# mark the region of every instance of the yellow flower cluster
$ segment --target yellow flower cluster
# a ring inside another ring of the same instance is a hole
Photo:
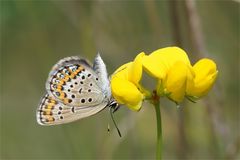
[[[147,55],[143,52],[137,55],[134,61],[127,63],[118,68],[114,73],[111,78],[111,88],[113,96],[119,104],[123,104],[127,106],[131,109],[136,111],[140,110],[142,105],[142,101],[148,96],[150,92],[148,91],[139,83],[142,77],[142,72],[144,71],[150,75],[158,80],[156,91],[158,96],[166,96],[173,101],[177,103],[181,102],[185,97],[197,99],[207,94],[212,87],[216,79],[218,72],[215,64],[212,60],[204,58],[200,60],[192,66],[187,55],[185,51],[177,47],[168,47],[166,48],[160,49],[153,52],[149,55]]]

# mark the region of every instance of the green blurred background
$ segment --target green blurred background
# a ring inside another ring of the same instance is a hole
[[[214,60],[218,64],[219,75],[216,84],[207,97],[195,104],[186,101],[178,108],[166,99],[162,99],[163,155],[163,159],[240,159],[239,147],[240,141],[239,79],[239,65],[240,9],[239,2],[230,0],[200,1],[183,0],[179,1],[80,1],[73,1],[41,0],[35,1],[25,0],[0,0],[1,56],[1,108],[0,112],[1,118],[1,159],[154,159],[156,142],[156,124],[154,108],[145,102],[140,112],[132,112],[124,106],[116,113],[115,117],[123,135],[120,139],[109,117],[108,109],[103,111],[96,115],[70,124],[48,127],[43,127],[37,124],[35,114],[36,109],[41,97],[45,91],[45,82],[50,68],[60,59],[67,56],[78,55],[86,58],[91,61],[99,50],[107,66],[108,72],[111,73],[122,64],[131,60],[140,52],[150,53],[159,48],[176,45],[186,50],[193,64],[200,58],[208,57]],[[109,121],[112,127],[110,134],[107,133],[107,125]]]

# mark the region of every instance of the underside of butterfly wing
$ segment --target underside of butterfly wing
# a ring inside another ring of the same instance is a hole
[[[100,87],[104,93],[110,100],[111,96],[111,91],[110,87],[109,78],[108,76],[106,67],[100,55],[101,54],[97,54],[97,56],[96,56],[94,61],[93,68],[94,72],[98,75],[99,79],[99,80],[101,83]]]
[[[61,60],[56,64],[55,64],[50,72],[46,83],[46,87],[47,93],[42,99],[37,111],[37,120],[39,124],[44,125],[53,125],[67,123],[83,118],[88,117],[97,113],[109,105],[110,100],[109,95],[103,87],[107,78],[103,78],[102,74],[99,72],[103,71],[106,72],[105,66],[103,62],[99,61],[101,63],[95,63],[95,68],[97,65],[99,69],[95,71],[91,65],[85,60],[75,56],[76,57],[68,57]],[[107,73],[103,73],[104,76],[107,76]],[[102,71],[101,66],[105,67]],[[109,83],[106,84],[109,85]]]
[[[106,95],[102,92],[102,88],[100,86],[98,82],[99,80],[98,75],[94,72],[92,68],[90,68],[90,65],[85,62],[81,61],[76,61],[76,59],[72,62],[68,60],[68,63],[64,62],[57,68],[55,66],[55,70],[50,74],[48,79],[46,83],[46,88],[48,93],[56,99],[64,104],[71,106],[75,106],[79,107],[84,106],[93,106],[98,104],[102,102],[106,99]]]
[[[75,121],[83,118],[88,117],[95,114],[99,112],[107,106],[107,102],[106,102],[96,105],[90,107],[88,106],[79,107],[69,106],[55,100],[54,97],[49,96],[49,94],[46,94],[42,99],[39,105],[39,107],[37,111],[37,122],[42,125],[54,125],[67,123]]]

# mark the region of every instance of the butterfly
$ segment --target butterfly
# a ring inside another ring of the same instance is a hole
[[[111,116],[115,125],[116,126],[115,122],[112,115],[119,107],[118,103],[112,98],[109,80],[105,64],[98,53],[92,66],[88,61],[77,56],[67,57],[62,59],[55,64],[52,68],[49,74],[45,85],[46,87],[46,92],[39,103],[36,115],[38,124],[46,126],[62,124],[72,122],[96,114],[108,106],[110,109]],[[116,127],[117,129],[120,136],[121,136],[119,129]]]

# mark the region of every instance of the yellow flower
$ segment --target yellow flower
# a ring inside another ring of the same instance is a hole
[[[188,83],[186,91],[187,95],[199,98],[207,94],[208,92],[212,87],[216,79],[218,73],[216,65],[212,60],[208,59],[205,58],[200,60],[193,66],[193,70],[195,73],[194,83]]]
[[[153,52],[149,55],[145,55],[143,52],[137,55],[133,62],[126,63],[117,69],[114,73],[111,79],[111,86],[112,94],[118,103],[127,105],[131,109],[137,111],[141,109],[142,101],[146,98],[151,98],[154,94],[151,95],[149,91],[145,90],[139,83],[142,77],[143,70],[158,80],[158,82],[155,93],[159,96],[167,96],[171,100],[179,104],[184,98],[186,96],[191,99],[192,98],[199,98],[207,94],[212,87],[216,79],[218,72],[215,64],[212,60],[206,59],[199,60],[193,67],[185,51],[177,47],[168,47],[166,48],[160,49]]]
[[[155,51],[148,56],[145,56],[143,60],[143,65],[145,70],[152,76],[158,79],[157,92],[157,94],[162,96],[166,95],[172,100],[178,103],[182,101],[185,95],[186,87],[187,80],[188,80],[192,79],[193,75],[193,73],[191,69],[191,65],[187,55],[183,50],[177,47],[169,47],[161,49]]]
[[[125,104],[127,106],[131,109],[137,111],[141,108],[142,102],[144,98],[144,94],[141,92],[139,88],[141,88],[139,84],[140,79],[141,81],[142,73],[142,59],[145,55],[143,52],[139,54],[138,55],[133,62],[130,62],[123,65],[116,70],[111,79],[111,88],[113,96],[117,102],[121,104]]]

